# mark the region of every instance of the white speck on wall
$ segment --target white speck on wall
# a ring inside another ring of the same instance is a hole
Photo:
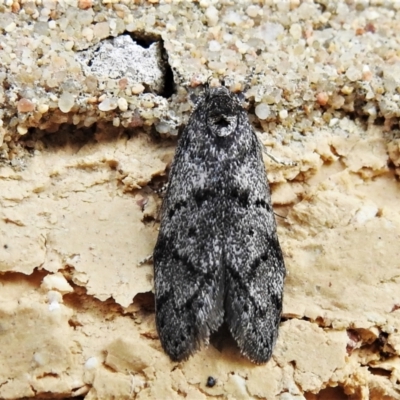
[[[85,364],[85,368],[89,370],[97,367],[99,363],[97,358],[95,357],[90,357],[90,358],[86,360]]]
[[[366,204],[361,207],[357,212],[354,217],[354,222],[358,223],[359,224],[364,224],[375,217],[379,211],[377,206],[373,204]]]
[[[35,363],[39,366],[44,366],[46,361],[43,355],[39,352],[35,352],[33,355],[33,359]]]
[[[60,302],[62,302],[62,296],[58,291],[54,291],[52,290],[48,292],[47,296],[49,304],[49,311],[53,311],[59,309],[60,309]]]
[[[239,375],[235,374],[231,374],[230,376],[229,374],[228,385],[233,389],[234,389],[235,393],[239,394],[240,392],[240,398],[248,398],[249,394],[247,390],[247,386],[246,381],[244,378]]]

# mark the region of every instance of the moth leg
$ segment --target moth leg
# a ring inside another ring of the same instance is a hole
[[[265,154],[271,159],[275,162],[282,165],[287,166],[296,166],[297,164],[297,162],[293,161],[286,160],[286,161],[281,160],[275,157],[270,153],[267,150],[264,145],[262,145],[263,153]]]

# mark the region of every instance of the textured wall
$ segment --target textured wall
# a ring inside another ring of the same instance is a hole
[[[82,396],[86,399],[208,398],[329,399],[400,399],[400,191],[398,177],[400,162],[400,1],[207,1],[189,2],[159,1],[24,1],[0,0],[0,119],[0,399]],[[242,91],[252,124],[271,154],[280,159],[296,161],[294,166],[279,164],[265,158],[276,213],[280,240],[288,271],[285,285],[284,312],[278,342],[271,361],[258,367],[242,357],[232,340],[222,330],[211,339],[211,345],[182,364],[171,363],[163,352],[155,329],[152,262],[141,263],[153,250],[157,234],[161,198],[155,191],[165,179],[179,128],[186,123],[192,106],[189,97],[211,76],[212,86],[223,80],[234,91]],[[206,386],[211,376],[217,383]],[[126,34],[118,43],[112,38]]]

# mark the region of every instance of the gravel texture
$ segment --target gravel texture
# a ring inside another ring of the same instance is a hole
[[[87,399],[213,398],[322,399],[400,399],[400,282],[399,278],[400,194],[400,0],[370,0],[182,1],[0,0],[0,191],[0,399],[83,396]],[[284,298],[284,316],[272,360],[264,366],[255,366],[244,359],[224,332],[219,332],[208,346],[184,363],[172,364],[162,350],[155,330],[152,264],[140,262],[152,252],[157,235],[161,199],[155,190],[164,179],[174,152],[176,136],[190,115],[193,99],[206,82],[215,87],[222,82],[233,91],[241,94],[255,130],[272,155],[288,163],[278,164],[265,156],[274,207],[277,214],[278,232],[288,270]],[[210,376],[216,383],[208,386]]]

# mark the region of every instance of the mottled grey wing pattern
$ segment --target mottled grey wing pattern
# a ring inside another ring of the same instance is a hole
[[[163,203],[161,227],[154,254],[156,303],[156,322],[162,345],[171,358],[176,361],[183,360],[197,350],[202,343],[208,340],[211,332],[217,330],[223,321],[224,279],[222,258],[223,250],[221,239],[221,217],[217,200],[211,194],[213,186],[206,177],[209,172],[205,163],[199,163],[197,151],[194,151],[191,135],[201,131],[192,120],[181,137],[170,175],[168,190]]]
[[[163,348],[174,361],[184,360],[200,347],[203,342],[207,342],[211,332],[217,330],[225,319],[242,352],[255,362],[265,362],[270,358],[277,335],[281,312],[283,283],[285,271],[282,255],[276,233],[276,228],[260,146],[244,111],[233,94],[225,88],[210,89],[199,101],[179,141],[170,176],[168,190],[163,203],[160,231],[154,254],[156,311],[156,323]]]
[[[258,364],[268,361],[271,356],[278,334],[282,308],[282,298],[285,269],[283,257],[276,232],[276,225],[271,203],[269,189],[262,159],[262,153],[256,138],[254,138],[254,150],[248,154],[247,162],[236,166],[238,172],[233,174],[235,178],[231,184],[240,195],[229,222],[231,228],[228,232],[226,241],[229,245],[225,252],[225,318],[232,334],[242,352],[250,359]],[[249,176],[243,180],[242,176]]]

